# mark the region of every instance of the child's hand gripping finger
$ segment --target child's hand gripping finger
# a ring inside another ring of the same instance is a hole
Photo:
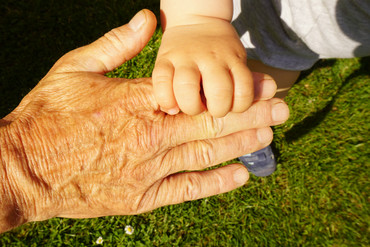
[[[254,98],[254,91],[252,74],[246,65],[246,54],[237,34],[231,24],[225,20],[213,19],[212,21],[200,24],[177,26],[166,29],[162,40],[153,74],[153,85],[156,98],[163,111],[174,115],[180,110],[190,115],[198,114],[207,109],[215,117],[223,117],[229,112],[243,112],[250,106]],[[205,97],[203,101],[202,89]]]

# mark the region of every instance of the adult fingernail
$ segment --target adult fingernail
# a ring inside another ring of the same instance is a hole
[[[272,108],[272,119],[276,122],[282,122],[286,121],[289,117],[289,110],[288,106],[284,103],[283,102],[279,102],[279,103],[274,104]]]
[[[130,20],[129,25],[132,30],[136,32],[137,31],[141,28],[146,21],[146,17],[144,11],[140,11]]]
[[[241,167],[234,171],[234,173],[233,178],[235,183],[239,185],[244,185],[247,181],[249,179],[249,175],[246,169],[247,168]]]
[[[257,137],[260,143],[264,144],[266,143],[270,143],[272,141],[273,135],[271,128],[260,128],[262,129],[257,129]]]

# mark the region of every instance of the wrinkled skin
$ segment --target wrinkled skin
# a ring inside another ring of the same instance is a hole
[[[160,111],[153,95],[151,78],[131,80],[118,78],[106,78],[104,74],[135,56],[147,43],[155,29],[156,23],[154,15],[149,10],[143,10],[129,24],[107,33],[104,37],[89,45],[75,50],[62,57],[39,83],[22,101],[18,107],[1,121],[0,133],[2,164],[0,171],[3,181],[3,197],[1,209],[9,215],[0,215],[0,231],[4,231],[26,222],[43,220],[58,216],[62,217],[81,218],[111,215],[125,215],[142,213],[164,205],[179,203],[229,191],[245,184],[248,178],[248,171],[240,164],[234,164],[208,171],[197,171],[269,145],[273,136],[269,126],[283,123],[288,117],[288,107],[279,99],[255,102],[248,111],[240,114],[232,113],[223,118],[213,118],[208,112],[192,117],[181,113],[172,117]],[[261,85],[261,95],[273,97],[275,91],[265,91]],[[193,172],[178,173],[185,170]],[[138,28],[138,22],[144,23]]]

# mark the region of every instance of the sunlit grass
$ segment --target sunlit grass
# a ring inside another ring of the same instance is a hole
[[[369,246],[369,159],[370,58],[357,59],[329,60],[320,62],[310,71],[305,72],[290,92],[286,99],[291,109],[291,119],[285,124],[275,128],[275,137],[273,145],[277,152],[278,169],[272,176],[265,178],[252,177],[247,185],[230,193],[158,209],[152,212],[136,216],[120,216],[78,220],[54,218],[48,221],[28,224],[0,236],[0,246],[93,246],[100,236],[104,240],[103,245],[114,246],[275,246]],[[90,42],[115,26],[123,24],[140,8],[158,8],[158,1],[79,1],[79,7],[72,1],[53,7],[50,2],[40,0],[38,8],[5,0],[4,6],[10,8],[2,18],[1,29],[6,36],[0,36],[1,41],[6,40],[1,48],[0,85],[0,112],[2,117],[19,102],[22,96],[29,91],[61,55],[71,49]],[[160,42],[161,32],[157,31],[147,47],[134,59],[112,72],[108,76],[133,78],[150,76]],[[125,228],[129,224],[134,230],[132,235],[125,234]]]

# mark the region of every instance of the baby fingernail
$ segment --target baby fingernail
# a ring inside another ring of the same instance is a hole
[[[272,119],[276,122],[282,122],[286,121],[289,117],[289,109],[287,105],[281,102],[274,104],[272,108]]]
[[[244,185],[247,181],[249,179],[249,175],[246,169],[247,168],[241,167],[234,172],[233,178],[235,183],[239,185]]]
[[[179,113],[179,109],[177,108],[173,108],[171,109],[170,109],[166,112],[170,115],[175,115]]]
[[[179,108],[174,108],[168,109],[160,107],[160,110],[170,115],[175,115],[179,113],[180,112]]]

